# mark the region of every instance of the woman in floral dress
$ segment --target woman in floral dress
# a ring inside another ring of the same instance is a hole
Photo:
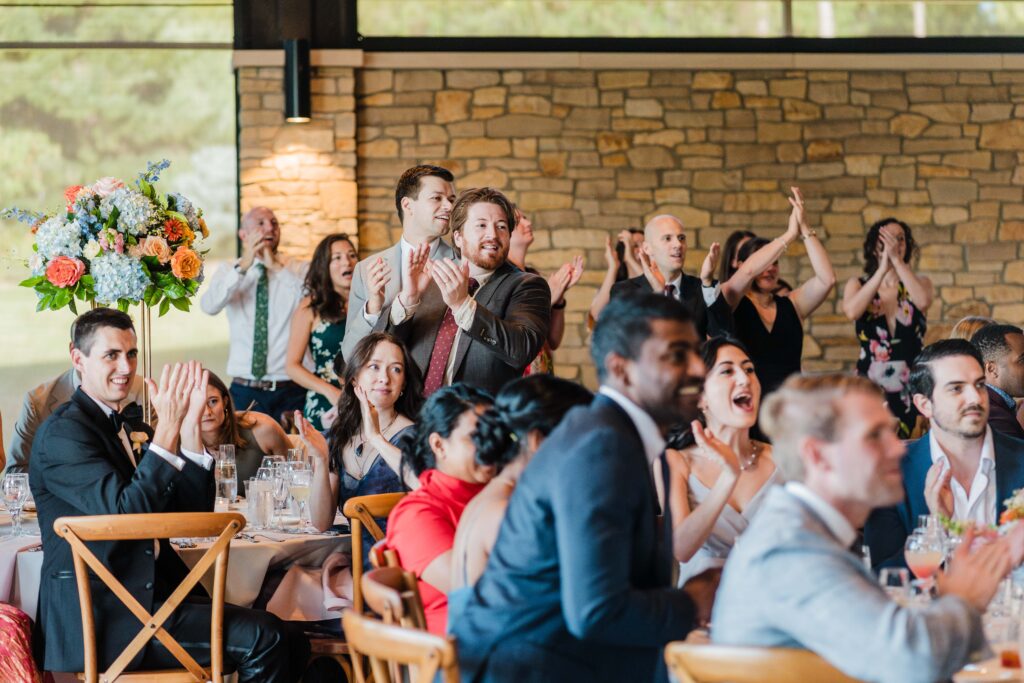
[[[294,381],[308,390],[302,415],[318,430],[324,430],[329,426],[323,422],[324,414],[331,410],[340,395],[340,381],[335,371],[335,358],[340,353],[345,331],[347,304],[353,273],[358,257],[353,243],[345,233],[337,233],[325,237],[316,248],[305,281],[306,296],[302,301],[293,317],[285,370]],[[307,352],[311,355],[314,368],[312,372],[302,364]]]
[[[899,437],[905,439],[912,436],[917,416],[908,388],[910,367],[922,348],[926,327],[926,312],[934,297],[933,285],[927,277],[915,274],[909,263],[916,249],[909,225],[894,218],[887,218],[871,225],[864,242],[865,275],[851,278],[846,285],[842,305],[843,311],[850,320],[855,321],[857,337],[861,347],[857,368],[858,374],[869,378],[884,390],[890,410],[899,421]]]

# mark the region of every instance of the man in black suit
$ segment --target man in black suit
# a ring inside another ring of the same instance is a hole
[[[658,525],[659,502],[653,484],[652,467],[668,468],[664,461],[665,435],[671,426],[695,418],[705,370],[697,353],[699,341],[685,307],[668,297],[644,294],[613,299],[599,318],[592,338],[592,355],[602,386],[592,405],[573,409],[536,452],[513,494],[486,569],[461,609],[450,603],[450,624],[457,641],[463,680],[476,682],[646,681],[667,679],[660,650],[668,642],[682,638],[709,613],[714,582],[698,577],[679,590],[672,586],[671,515]]]
[[[1002,324],[992,324],[981,328],[972,336],[971,342],[981,353],[984,363],[986,385],[989,396],[989,409],[988,424],[995,431],[1024,440],[1024,430],[1017,418],[1017,403],[1015,397],[1024,396],[1024,331],[1018,326]]]
[[[719,244],[713,244],[702,266],[700,278],[688,275],[683,272],[687,246],[684,226],[678,218],[670,215],[659,215],[651,219],[644,228],[644,241],[641,248],[640,257],[644,272],[639,276],[616,283],[612,288],[610,296],[614,298],[627,293],[652,292],[665,295],[681,301],[688,310],[701,340],[710,336],[729,335],[734,329],[731,309],[721,295],[713,276],[719,251]]]
[[[453,204],[450,220],[454,244],[461,254],[461,262],[446,258],[430,260],[429,244],[414,248],[402,270],[402,289],[393,302],[383,310],[375,329],[387,329],[403,340],[424,377],[424,394],[428,396],[439,388],[460,381],[495,394],[506,383],[521,376],[525,368],[536,357],[548,335],[550,320],[550,290],[544,278],[520,270],[507,260],[511,233],[516,224],[514,207],[502,193],[489,187],[464,191]]]
[[[151,398],[158,420],[155,432],[120,407],[129,394],[137,363],[136,335],[128,314],[100,307],[81,315],[75,323],[72,362],[82,381],[78,390],[44,422],[34,440],[29,468],[30,484],[38,510],[44,553],[40,586],[38,631],[43,638],[44,667],[52,671],[82,671],[84,662],[80,607],[70,546],[53,532],[53,521],[61,516],[212,511],[215,492],[211,457],[204,451],[198,426],[206,406],[207,373],[196,362],[165,368],[158,385],[149,379]],[[229,667],[237,669],[240,681],[294,681],[303,672],[309,645],[301,634],[294,635],[274,615],[226,604],[224,616],[225,659]],[[90,548],[150,614],[155,612],[188,571],[166,540],[89,543]],[[98,656],[102,668],[108,667],[139,631],[141,624],[108,589],[95,582],[92,589]],[[179,608],[164,626],[202,666],[209,664],[210,603],[197,596]],[[128,669],[177,667],[177,661],[154,639],[134,659]]]

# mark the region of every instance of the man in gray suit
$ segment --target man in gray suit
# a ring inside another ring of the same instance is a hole
[[[453,204],[450,219],[454,243],[462,255],[461,261],[442,259],[432,260],[426,244],[416,247],[403,265],[402,290],[382,313],[375,329],[386,329],[403,340],[424,377],[424,396],[428,396],[439,388],[460,381],[494,393],[510,380],[518,378],[538,353],[549,332],[551,304],[549,284],[541,277],[522,271],[507,261],[511,233],[516,223],[513,205],[502,193],[489,187],[464,191]]]
[[[350,358],[357,343],[372,331],[378,319],[380,310],[391,303],[401,288],[404,264],[414,248],[423,245],[429,245],[430,259],[455,258],[454,250],[441,238],[449,232],[450,211],[455,198],[453,174],[440,166],[418,165],[404,171],[397,184],[395,195],[396,207],[403,232],[399,243],[359,261],[353,273],[342,353],[346,360]]]
[[[712,640],[729,645],[805,648],[814,651],[848,675],[858,679],[896,683],[926,683],[947,679],[975,657],[989,654],[980,618],[1002,579],[1024,557],[1024,524],[972,553],[973,530],[968,531],[947,572],[937,577],[939,598],[922,607],[903,608],[891,599],[850,547],[872,508],[896,504],[903,496],[901,462],[905,449],[896,434],[896,424],[879,389],[866,378],[838,375],[792,377],[763,405],[761,422],[773,441],[776,462],[791,481],[772,490],[727,561],[712,615]]]

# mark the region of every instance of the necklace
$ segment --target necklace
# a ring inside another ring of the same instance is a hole
[[[738,455],[739,468],[742,472],[756,467],[757,462],[760,452],[760,444],[755,441],[751,441],[751,451],[748,456]]]

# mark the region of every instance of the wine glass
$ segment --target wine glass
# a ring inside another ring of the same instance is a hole
[[[919,581],[923,589],[926,585],[930,586],[932,577],[940,567],[945,555],[945,547],[944,540],[940,534],[927,531],[923,533],[914,532],[908,537],[905,546],[905,560],[910,570]]]
[[[215,478],[217,486],[217,506],[227,510],[237,497],[237,485],[236,462],[233,454],[229,456],[222,451],[221,456],[217,461],[215,467]]]
[[[299,524],[301,532],[306,532],[311,525],[308,512],[308,500],[311,492],[312,472],[307,469],[300,469],[291,471],[288,491],[292,498],[296,500],[299,504]]]
[[[9,473],[4,477],[2,487],[3,499],[6,507],[12,517],[12,530],[9,536],[14,537],[27,535],[21,524],[21,511],[28,497],[29,489],[28,473]]]
[[[287,505],[289,494],[290,473],[287,467],[283,462],[274,467],[272,482],[272,487],[275,509],[278,515],[277,528],[284,529],[284,523],[283,519]]]

